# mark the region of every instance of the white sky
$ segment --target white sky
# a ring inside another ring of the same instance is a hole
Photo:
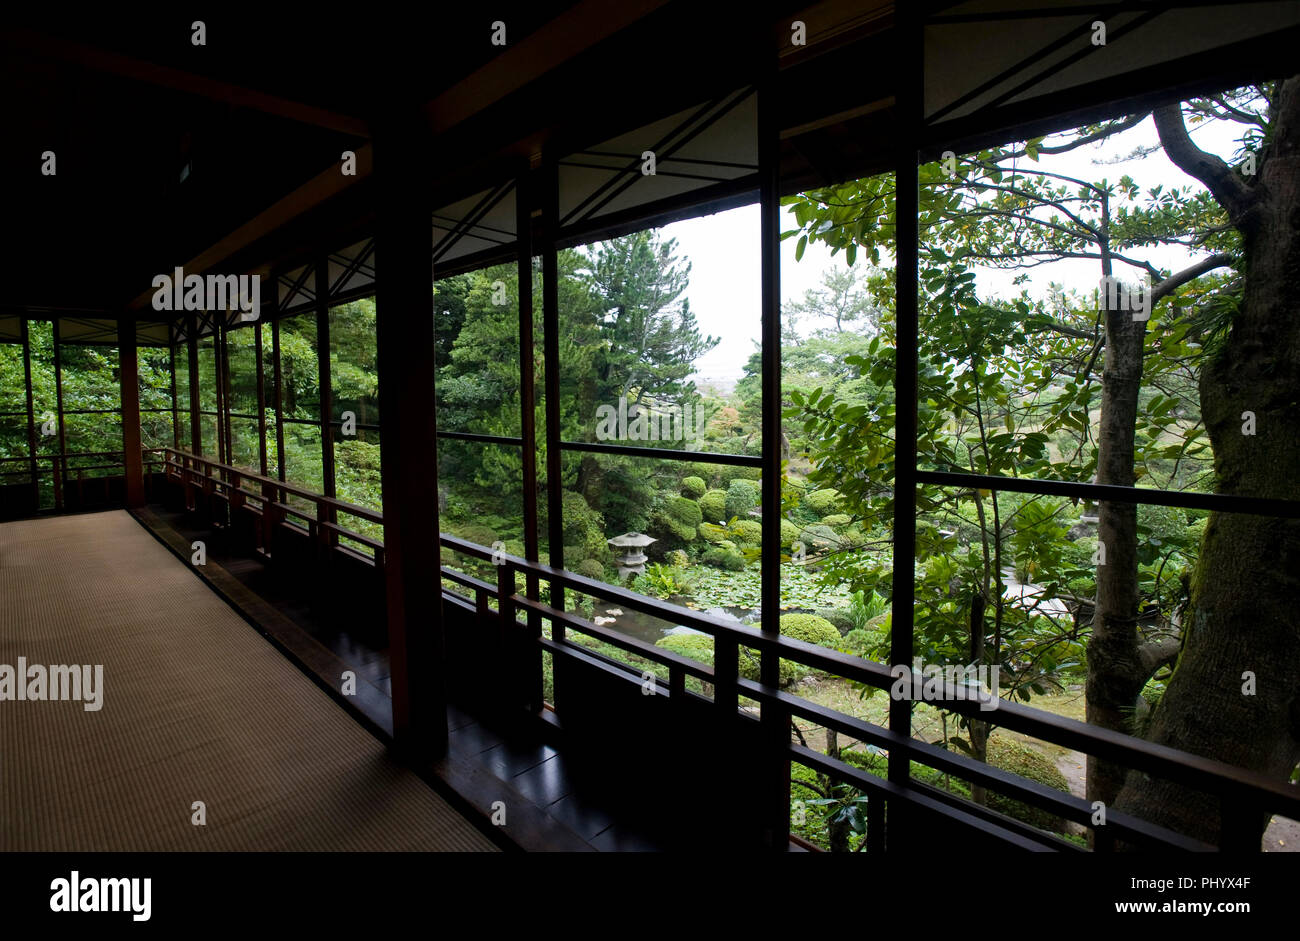
[[[692,271],[686,296],[703,332],[722,338],[720,344],[699,360],[696,382],[713,381],[728,389],[741,375],[759,337],[760,289],[759,207],[755,204],[712,215],[674,223],[661,229],[665,237],[677,238],[679,255],[692,261]],[[1082,179],[1118,181],[1125,174],[1132,176],[1143,192],[1157,185],[1182,187],[1195,182],[1171,164],[1160,149],[1144,157],[1113,164],[1098,164],[1158,140],[1150,117],[1139,126],[1103,142],[1062,155],[1042,158],[1037,167]],[[833,258],[822,244],[809,244],[801,261],[794,261],[795,238],[781,245],[781,295],[783,302],[801,299],[805,291],[818,286],[823,271],[844,264],[843,252]],[[1031,279],[1025,286],[1033,297],[1045,297],[1051,280],[1081,291],[1095,290],[1101,272],[1097,261],[1070,259],[1028,270]],[[1190,129],[1193,139],[1201,146],[1231,160],[1243,126],[1224,122],[1209,122]],[[1011,282],[1019,272],[977,268],[977,285],[982,298],[1014,296],[1021,290]],[[1179,270],[1195,257],[1177,246],[1129,252],[1135,258],[1146,258],[1158,267]],[[1118,265],[1115,275],[1128,283],[1136,279],[1138,272],[1126,265]],[[793,217],[783,213],[782,230],[795,228]],[[803,333],[819,325],[801,323]],[[860,255],[857,266],[866,264]]]

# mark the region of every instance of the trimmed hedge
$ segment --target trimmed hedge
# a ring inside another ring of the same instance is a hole
[[[804,499],[804,504],[820,518],[837,512],[841,502],[841,494],[835,489],[823,489],[809,493]]]
[[[727,491],[715,489],[706,492],[700,499],[699,503],[704,521],[712,523],[723,523],[727,521],[726,511]]]
[[[681,491],[682,495],[693,500],[699,500],[707,492],[707,487],[704,480],[699,477],[693,476],[687,476],[681,482]]]
[[[668,496],[651,517],[651,531],[657,534],[661,539],[676,540],[682,543],[688,543],[697,539],[697,530],[703,519],[699,503],[684,496]]]
[[[746,566],[746,561],[743,555],[733,549],[724,548],[720,546],[708,549],[700,560],[705,564],[728,571],[742,571]]]
[[[750,519],[740,519],[730,529],[733,540],[740,545],[757,546],[761,545],[762,533],[762,524]]]
[[[726,493],[725,504],[725,515],[728,520],[734,517],[745,517],[758,503],[758,486],[751,481],[743,479],[731,480]]]

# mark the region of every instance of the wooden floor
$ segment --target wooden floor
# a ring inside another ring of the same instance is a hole
[[[384,747],[124,511],[0,523],[0,672],[4,665],[103,665],[102,708],[91,712],[75,701],[0,701],[0,851],[367,850],[475,851],[495,849],[494,844],[412,772],[393,761]],[[195,802],[202,802],[207,822],[195,826]]]
[[[602,762],[581,762],[538,737],[521,737],[518,729],[505,734],[480,722],[476,716],[453,705],[448,712],[449,753],[430,770],[430,780],[450,797],[463,803],[467,813],[489,819],[496,801],[512,808],[508,826],[493,833],[528,851],[659,851],[676,848],[665,827],[652,819],[628,782],[612,778]],[[329,605],[312,604],[275,578],[261,560],[229,552],[204,526],[181,511],[153,504],[135,512],[140,521],[174,552],[183,556],[194,539],[207,539],[208,564],[200,573],[207,582],[324,686],[338,686],[336,679],[345,668],[358,674],[358,695],[344,701],[353,714],[382,738],[392,734],[386,630],[333,617]]]

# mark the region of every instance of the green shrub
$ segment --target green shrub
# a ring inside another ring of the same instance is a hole
[[[739,519],[729,529],[730,536],[738,545],[747,546],[760,546],[762,538],[762,525],[757,521],[750,519]]]
[[[733,549],[717,546],[706,551],[700,559],[704,564],[728,571],[738,572],[746,568],[746,561],[743,555]]]
[[[591,508],[581,494],[566,490],[563,494],[563,543],[566,553],[565,558],[592,558],[604,562],[611,561],[612,555],[606,541],[603,515]],[[567,549],[571,546],[581,547],[578,554],[570,555]]]
[[[702,516],[699,503],[684,496],[667,496],[660,507],[651,514],[650,532],[666,544],[659,548],[677,548],[696,539],[698,527],[702,521]]]
[[[754,467],[728,466],[721,471],[720,476],[723,486],[728,486],[733,480],[743,480],[755,482],[761,480],[761,468]]]
[[[829,548],[834,549],[839,548],[845,543],[836,532],[828,526],[823,524],[818,524],[804,528],[803,541],[808,545],[819,548]]]
[[[484,547],[491,548],[493,543],[499,540],[497,532],[489,527],[478,524],[468,524],[461,527],[456,535],[467,541]]]
[[[862,628],[853,628],[843,636],[842,646],[846,651],[856,656],[866,659],[871,659],[885,648],[887,641],[887,635],[881,631]]]
[[[987,761],[992,766],[1021,776],[1065,793],[1070,793],[1068,781],[1048,757],[1033,747],[1001,737],[991,737],[987,746]],[[1030,806],[989,790],[987,803],[990,808],[1041,829],[1052,831],[1064,830],[1064,824],[1060,818],[1043,809]]]
[[[693,476],[687,476],[681,482],[681,492],[684,496],[694,500],[699,500],[707,492],[707,487],[704,480],[699,477]]]
[[[718,525],[705,522],[698,529],[698,534],[701,539],[713,545],[720,545],[725,542],[728,542],[726,529]]]
[[[855,626],[853,618],[848,609],[836,608],[818,608],[815,613],[835,626],[842,636],[848,633]]]
[[[687,477],[697,477],[705,483],[706,488],[716,487],[716,482],[720,477],[720,473],[724,468],[716,464],[701,462],[693,462],[683,465],[683,474]]]
[[[827,516],[822,520],[823,524],[836,530],[850,526],[852,522],[852,518],[848,515],[836,513]]]
[[[684,550],[679,549],[669,552],[665,557],[665,561],[670,565],[677,568],[684,568],[688,566],[690,562],[690,558]]]
[[[841,497],[839,491],[832,489],[822,489],[809,493],[804,499],[804,503],[817,517],[823,517],[837,512],[841,502]]]
[[[831,622],[824,618],[813,614],[787,614],[780,618],[780,633],[793,639],[833,648],[839,645],[840,633]]]
[[[707,635],[690,633],[679,633],[666,636],[659,640],[656,645],[684,657],[712,666],[714,662],[714,641],[712,637]]]
[[[702,514],[703,520],[713,523],[723,523],[728,519],[726,512],[727,491],[715,489],[706,492],[700,499],[699,503]]]
[[[838,650],[841,638],[838,630],[826,619],[810,614],[787,614],[780,617],[780,633],[790,638]],[[809,669],[793,661],[782,658],[779,663],[779,683],[783,688],[790,685],[807,675]],[[742,647],[740,653],[741,674],[747,678],[757,679],[760,655],[757,651]],[[752,627],[761,630],[761,623],[753,623]]]
[[[734,517],[745,517],[758,503],[758,486],[751,481],[743,479],[731,480],[726,493],[725,502],[725,518],[729,520]]]
[[[604,567],[598,560],[592,559],[586,559],[579,563],[574,571],[578,574],[586,577],[598,580],[603,580],[605,573]]]

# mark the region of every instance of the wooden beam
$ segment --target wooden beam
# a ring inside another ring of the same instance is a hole
[[[481,111],[667,4],[668,0],[624,0],[616,5],[604,0],[584,0],[548,23],[431,101],[425,106],[433,133],[442,133],[474,114]]]
[[[70,40],[53,37],[31,30],[15,28],[0,32],[0,43],[12,53],[25,53],[70,63],[93,70],[143,82],[355,136],[369,137],[369,127],[363,119],[151,62],[141,60]]]
[[[202,274],[264,236],[287,224],[297,217],[341,192],[359,180],[369,177],[371,170],[371,146],[367,143],[356,150],[356,176],[344,176],[341,171],[341,163],[333,165],[190,260],[183,267],[186,274]],[[156,290],[151,287],[137,295],[128,306],[131,310],[141,309],[150,304]]]
[[[628,26],[666,4],[670,0],[629,0],[614,6],[604,0],[585,0],[544,26],[425,105],[430,132],[442,133]],[[183,265],[186,273],[204,273],[231,256],[371,175],[371,149],[368,143],[356,149],[356,175],[343,177],[337,165],[330,167]],[[132,310],[144,308],[154,293],[152,289],[140,293],[128,306]]]

